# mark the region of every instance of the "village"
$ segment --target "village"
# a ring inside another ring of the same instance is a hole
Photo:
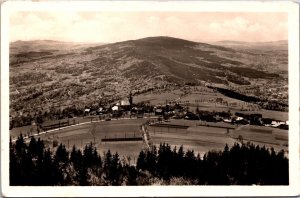
[[[136,104],[130,103],[130,98],[129,101],[123,100],[119,102],[114,104],[111,108],[103,106],[96,110],[92,110],[91,108],[86,108],[84,112],[85,116],[90,115],[99,115],[99,117],[104,117],[108,119],[112,118],[116,118],[125,117],[127,114],[131,117],[136,117],[141,118],[146,117],[152,115],[154,115],[159,119],[157,120],[167,122],[171,119],[179,119],[196,120],[210,122],[221,122],[228,123],[236,125],[254,125],[272,127],[277,128],[284,129],[288,130],[289,123],[288,120],[276,120],[271,118],[263,117],[263,115],[259,113],[245,113],[237,112],[233,113],[229,111],[224,111],[220,112],[214,111],[207,111],[199,110],[199,107],[193,108],[193,106],[189,107],[188,104],[191,105],[188,100],[183,103],[171,102],[166,104],[153,106],[148,103],[144,103]],[[222,98],[217,98],[217,102],[222,102]]]

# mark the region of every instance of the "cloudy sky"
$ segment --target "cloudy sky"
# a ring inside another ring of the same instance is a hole
[[[17,12],[10,15],[10,28],[9,33],[10,41],[23,40],[35,40],[46,39],[79,42],[103,42],[107,43],[153,36],[168,36],[186,39],[195,41],[210,42],[224,40],[230,40],[254,42],[284,40],[288,40],[287,21],[287,13],[227,13],[217,12],[213,13],[189,12],[93,12]]]

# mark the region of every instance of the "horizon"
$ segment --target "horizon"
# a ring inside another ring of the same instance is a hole
[[[287,21],[287,13],[278,12],[276,13],[258,13],[242,12],[238,13],[230,12],[217,12],[213,13],[203,12],[109,12],[55,12],[12,12],[10,16],[9,31],[10,42],[21,40],[55,40],[67,42],[102,43],[112,43],[138,39],[147,37],[164,36],[174,37],[197,42],[205,42],[209,43],[226,40],[231,40],[243,42],[266,42],[282,40],[288,40]]]
[[[257,42],[255,41],[251,42],[238,40],[219,40],[211,42],[207,41],[198,41],[185,39],[176,37],[164,36],[149,36],[151,37],[147,37],[132,39],[119,41],[107,43],[101,42],[95,42],[91,41],[87,42],[81,41],[68,41],[60,40],[42,39],[23,40],[20,40],[10,41],[9,44],[17,42],[25,42],[40,41],[59,42],[63,43],[67,43],[86,44],[94,44],[98,43],[103,44],[111,44],[120,42],[124,42],[132,40],[137,40],[149,38],[154,37],[167,37],[171,38],[180,39],[186,40],[199,43],[214,43],[225,42],[229,42],[248,43],[267,43],[278,42],[285,41],[283,42],[288,42],[288,39],[273,40],[269,40]]]

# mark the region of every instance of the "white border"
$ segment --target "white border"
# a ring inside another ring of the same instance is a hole
[[[275,2],[244,2],[224,2],[216,1],[210,2],[188,1],[170,1],[166,2],[144,1],[140,2],[134,1],[104,1],[100,2],[92,1],[72,1],[64,2],[60,1],[50,2],[37,2],[13,1],[3,3],[1,7],[1,110],[1,180],[3,196],[11,196],[18,197],[22,196],[39,197],[70,196],[75,197],[79,196],[81,197],[104,196],[108,197],[115,196],[123,196],[127,197],[132,196],[295,196],[300,194],[299,175],[299,79],[299,8],[296,3],[279,1]],[[9,134],[8,120],[9,114],[9,63],[8,59],[9,55],[9,33],[9,14],[13,11],[113,11],[117,12],[144,11],[177,11],[220,12],[288,12],[289,56],[289,106],[290,110],[289,114],[290,126],[289,136],[290,186],[187,186],[155,186],[123,187],[20,187],[10,187],[8,181],[8,174],[9,160],[8,162]]]

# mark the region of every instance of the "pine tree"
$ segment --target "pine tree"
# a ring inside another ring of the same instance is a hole
[[[86,145],[83,152],[83,165],[88,168],[91,168],[93,164],[93,152],[92,143],[88,146]]]
[[[55,157],[55,161],[59,162],[57,163],[62,163],[66,164],[67,163],[69,159],[69,155],[65,147],[65,145],[60,144],[57,149],[56,152]]]
[[[143,150],[141,151],[140,152],[137,160],[137,164],[136,166],[137,170],[146,170],[146,155]]]
[[[16,148],[16,152],[18,156],[21,156],[25,154],[26,144],[24,143],[24,139],[22,134],[22,132],[18,138],[17,137],[15,148]]]
[[[36,157],[37,156],[37,152],[36,148],[37,150],[36,139],[33,137],[31,137],[30,142],[28,147],[28,151],[29,153],[32,157]]]
[[[19,161],[17,157],[14,144],[13,145],[12,141],[10,137],[10,142],[9,161],[9,177],[10,185],[18,185],[20,175],[19,171],[20,171],[18,160]]]

